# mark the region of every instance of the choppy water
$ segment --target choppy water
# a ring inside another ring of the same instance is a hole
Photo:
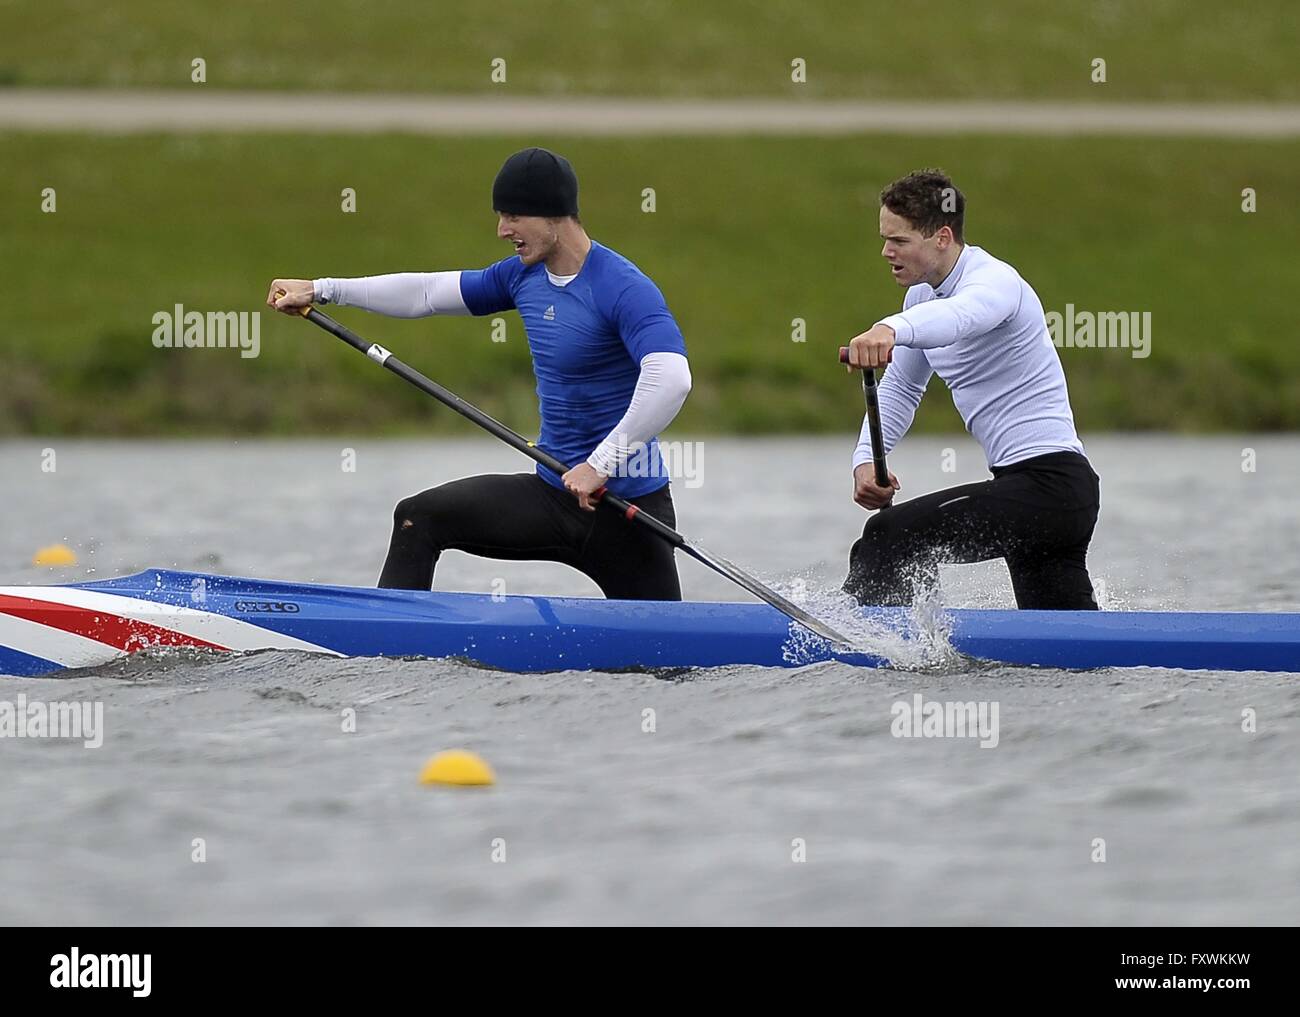
[[[106,740],[95,750],[70,741],[1,739],[0,921],[7,923],[849,922],[900,923],[1294,923],[1300,916],[1300,686],[1296,676],[1136,670],[1072,672],[980,666],[911,672],[824,665],[797,670],[718,669],[673,682],[629,674],[509,675],[436,661],[339,661],[268,652],[240,658],[140,659],[57,680],[0,679],[0,697],[102,701]],[[392,505],[400,496],[468,472],[521,468],[511,452],[480,441],[118,444],[57,442],[0,444],[0,583],[29,583],[111,575],[155,565],[304,580],[372,584],[383,556]],[[1103,482],[1103,516],[1091,563],[1112,608],[1300,610],[1300,439],[1114,437],[1087,443]],[[703,448],[701,486],[676,485],[682,531],[778,584],[833,589],[864,514],[850,503],[845,441],[708,439]],[[997,702],[999,741],[891,737],[891,705],[919,693],[927,699]],[[511,593],[592,594],[590,582],[557,566],[489,562],[449,553],[440,567],[439,588],[485,590],[499,577]],[[909,440],[892,462],[907,496],[983,477],[978,449],[956,438]],[[470,747],[488,758],[500,780],[493,789],[432,789],[415,781],[424,759],[446,747]],[[993,564],[945,571],[944,598],[952,606],[1010,606],[1005,569]],[[78,547],[84,568],[53,574],[25,565],[36,547],[59,539]],[[680,565],[688,598],[735,598],[726,582],[686,560]],[[356,473],[340,469],[344,448],[356,450]],[[41,472],[44,448],[54,448],[57,471]],[[356,732],[341,731],[346,710],[356,710]],[[1255,471],[1242,471],[1243,449],[1254,449]],[[1241,731],[1249,707],[1258,731]]]

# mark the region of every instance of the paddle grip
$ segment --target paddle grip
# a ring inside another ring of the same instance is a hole
[[[308,317],[313,308],[313,306],[309,304],[302,307],[290,309],[295,313],[304,317]],[[286,295],[286,291],[282,289],[276,289],[276,296],[279,297]]]

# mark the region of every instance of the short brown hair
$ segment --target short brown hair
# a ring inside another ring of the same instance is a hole
[[[926,237],[932,236],[945,225],[949,226],[957,243],[964,243],[964,221],[965,199],[946,174],[939,169],[925,169],[912,172],[887,186],[880,194],[880,204],[907,220]]]

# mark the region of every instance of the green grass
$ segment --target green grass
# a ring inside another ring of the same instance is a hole
[[[878,258],[875,194],[883,183],[911,167],[938,164],[952,172],[969,197],[968,239],[1015,264],[1051,309],[1151,310],[1154,354],[1138,360],[1122,350],[1062,350],[1076,414],[1085,430],[1166,428],[1187,431],[1300,428],[1300,345],[1290,310],[1300,209],[1293,197],[1300,143],[963,138],[932,141],[874,136],[866,139],[547,139],[572,158],[583,180],[583,217],[593,236],[637,261],[662,288],[687,337],[696,387],[679,421],[683,430],[756,432],[846,430],[861,413],[859,390],[835,365],[835,347],[898,305],[901,296]],[[244,434],[458,429],[460,420],[307,323],[267,312],[262,322],[262,356],[250,360],[224,350],[156,350],[151,315],[179,303],[197,310],[257,309],[272,278],[481,266],[508,254],[489,209],[490,180],[506,154],[532,139],[205,135],[155,138],[0,134],[0,273],[6,284],[0,322],[0,434]],[[343,308],[338,317],[523,431],[536,426],[533,386],[521,323],[510,314],[508,342],[493,344],[488,319],[390,320]],[[919,429],[949,430],[961,426],[942,385],[935,381],[918,418]],[[1239,192],[1257,188],[1260,212],[1243,214]],[[343,187],[358,190],[358,212],[338,210]],[[39,211],[44,187],[57,189],[58,212]],[[643,187],[656,188],[658,211],[640,212]],[[807,320],[807,343],[789,339],[796,316]]]
[[[712,0],[644,0],[583,4],[559,0],[508,0],[487,6],[475,0],[367,2],[360,0],[283,0],[279,3],[131,0],[101,5],[58,0],[37,4],[0,1],[0,85],[139,86],[178,88],[322,89],[658,96],[830,96],[864,98],[1013,98],[1197,100],[1296,100],[1300,95],[1294,55],[1300,51],[1300,23],[1291,0],[1257,0],[1243,7],[1216,0],[1058,0],[931,0],[923,5],[845,0]],[[206,60],[207,84],[191,85],[191,60]],[[507,84],[490,82],[491,60],[507,60]],[[1090,82],[1093,59],[1107,60],[1107,83]],[[791,82],[791,60],[807,61],[807,83]]]

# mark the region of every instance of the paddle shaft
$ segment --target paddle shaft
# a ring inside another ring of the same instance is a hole
[[[865,367],[862,371],[862,383],[872,449],[876,485],[887,489],[890,485],[888,474],[880,416],[877,384],[874,369]],[[849,351],[847,347],[840,347],[840,362],[847,364]]]
[[[302,313],[305,318],[342,340],[403,379],[530,458],[561,476],[567,472],[569,467],[505,425],[405,363],[380,345],[368,342],[334,319],[311,306]],[[662,538],[677,547],[684,547],[686,539],[654,517],[640,511],[638,507],[602,488],[593,494],[593,498],[624,514],[627,519],[636,521],[656,532]]]
[[[311,306],[299,310],[302,316],[336,337],[525,455],[561,476],[570,468],[516,432],[400,360],[383,347],[365,340],[337,321]],[[852,645],[848,639],[724,559],[688,542],[682,535],[653,516],[602,487],[592,495],[600,503],[620,512],[627,520],[645,527],[660,538],[741,586],[759,598],[824,638],[847,647]]]

